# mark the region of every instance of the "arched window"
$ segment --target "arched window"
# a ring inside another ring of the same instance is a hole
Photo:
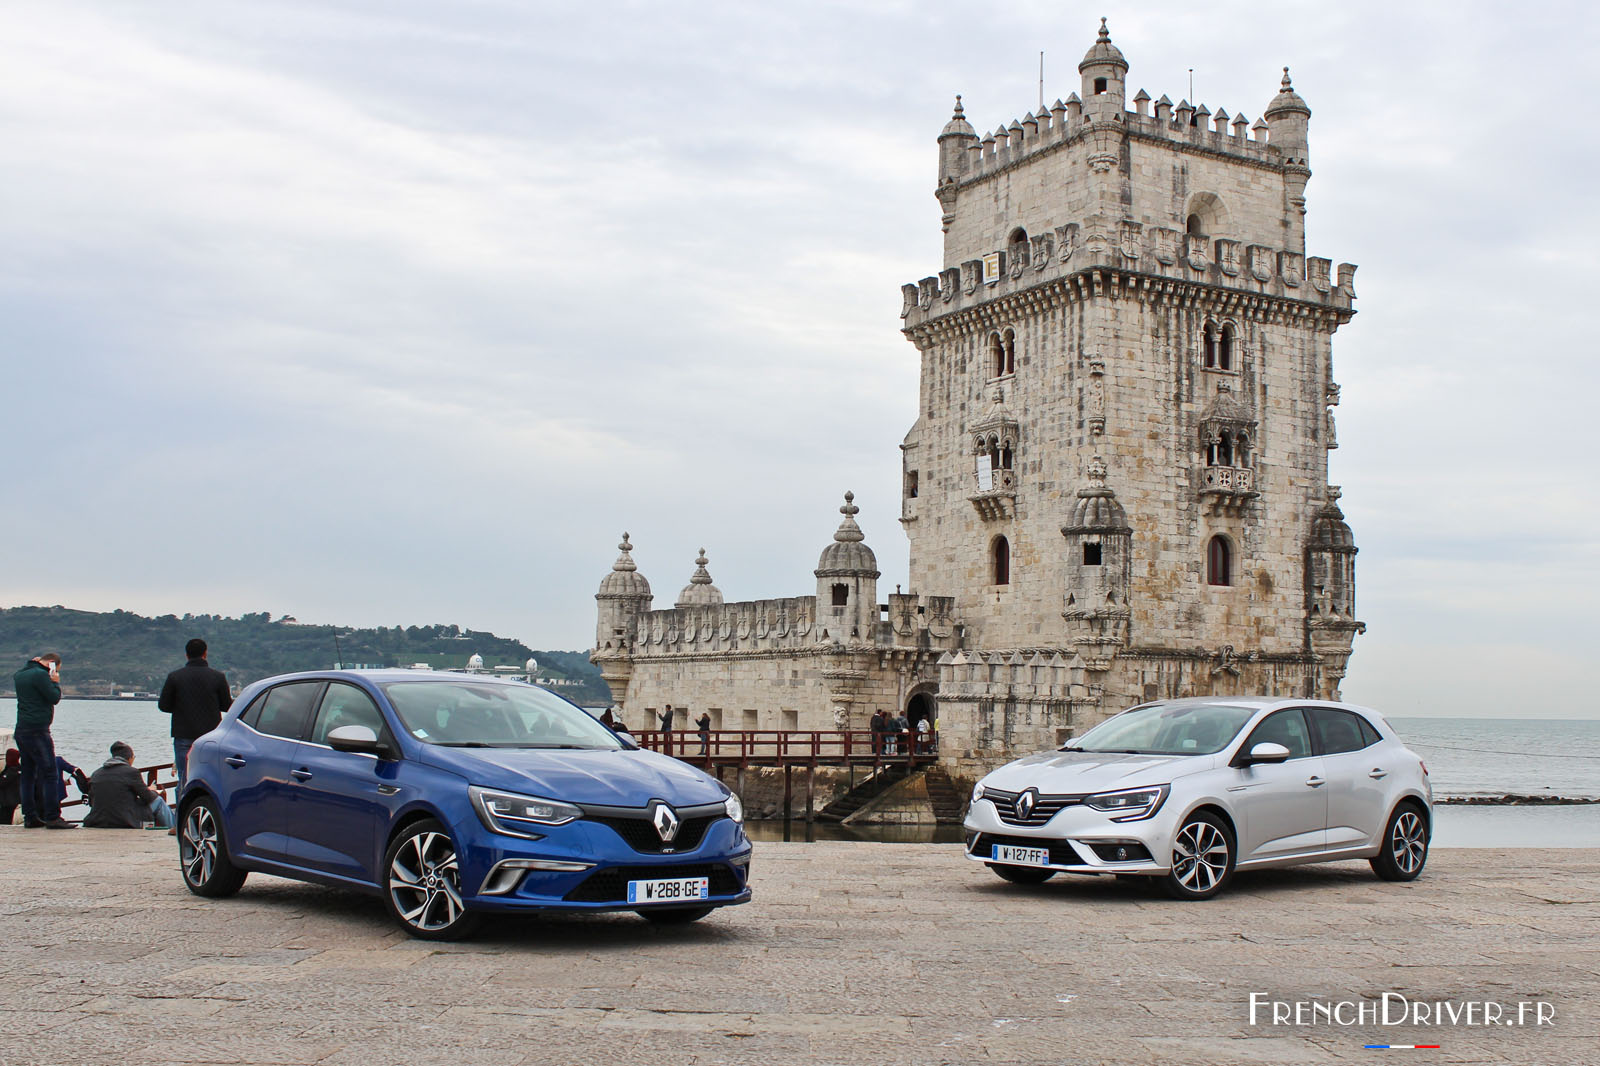
[[[1010,585],[1010,549],[1008,541],[1003,535],[995,538],[991,548],[991,567],[992,585]]]
[[[1004,360],[1004,374],[1015,374],[1015,331],[1009,328],[1004,331],[1003,338]]]
[[[1000,377],[1006,373],[1006,345],[999,332],[990,334],[989,343],[989,359],[992,377]]]
[[[1097,95],[1105,94],[1108,90],[1108,78],[1100,77],[1094,80],[1094,93]]]
[[[1209,542],[1207,553],[1207,584],[1215,586],[1231,586],[1231,547],[1226,537],[1219,535],[1214,535]]]
[[[1225,466],[1233,466],[1233,448],[1231,434],[1225,430],[1220,435],[1216,448],[1216,462],[1212,465]]]
[[[1203,367],[1208,368],[1215,368],[1217,364],[1218,335],[1215,324],[1209,321],[1204,325],[1203,336]]]
[[[848,604],[848,598],[849,588],[847,584],[841,583],[834,583],[831,589],[831,600],[833,606],[844,606]]]
[[[1234,330],[1233,325],[1224,325],[1221,329],[1217,355],[1217,367],[1222,370],[1231,370],[1233,365]]]
[[[1199,213],[1193,213],[1188,216],[1186,224],[1186,231],[1189,236],[1200,237],[1206,237],[1203,219]]]

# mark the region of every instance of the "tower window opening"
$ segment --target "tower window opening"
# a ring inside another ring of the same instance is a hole
[[[1220,370],[1232,370],[1233,364],[1234,328],[1230,325],[1224,325],[1221,330],[1217,354],[1217,365]]]
[[[991,377],[999,377],[1006,374],[1006,347],[1004,341],[999,333],[990,334],[989,343],[991,371]]]
[[[917,498],[919,486],[919,476],[918,471],[908,471],[906,475],[906,497],[912,499]]]
[[[1209,369],[1217,367],[1217,354],[1218,342],[1216,326],[1209,322],[1204,326],[1203,337],[1203,366]]]
[[[1226,538],[1221,535],[1214,535],[1209,542],[1207,553],[1207,584],[1214,586],[1231,586],[1231,548]]]
[[[1015,374],[1015,331],[1009,328],[1004,331],[1003,338],[1004,365],[1003,374]]]
[[[849,589],[847,584],[841,583],[836,583],[832,585],[831,594],[831,601],[833,606],[847,606]]]
[[[1235,457],[1236,465],[1240,467],[1246,467],[1250,466],[1248,453],[1249,439],[1247,435],[1241,433],[1237,438],[1235,444]]]
[[[1198,237],[1205,237],[1206,235],[1202,218],[1197,212],[1188,216],[1186,224],[1186,232],[1189,236]]]
[[[1094,92],[1096,95],[1105,94],[1108,90],[1108,78],[1100,77],[1095,79],[1094,84]]]
[[[1084,543],[1083,548],[1083,566],[1102,566],[1102,545],[1098,543]]]
[[[1004,536],[996,537],[991,548],[991,563],[992,585],[1009,585],[1010,581],[1011,561],[1011,554],[1008,540]]]
[[[1231,435],[1225,431],[1220,436],[1215,449],[1216,460],[1213,465],[1224,466],[1233,466],[1233,451]]]

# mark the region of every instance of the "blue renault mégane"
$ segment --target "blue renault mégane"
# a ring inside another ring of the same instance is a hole
[[[379,894],[409,933],[430,940],[462,937],[488,913],[551,910],[632,910],[658,923],[692,922],[717,907],[747,902],[751,844],[743,832],[740,799],[714,778],[673,758],[641,750],[559,696],[523,683],[473,675],[383,669],[285,675],[258,682],[243,691],[217,729],[198,740],[192,749],[179,814],[181,871],[191,892],[216,898],[238,892],[249,870],[364,890]]]

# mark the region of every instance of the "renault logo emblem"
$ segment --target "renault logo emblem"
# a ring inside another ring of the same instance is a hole
[[[1016,801],[1016,810],[1019,820],[1024,821],[1029,820],[1037,800],[1037,793],[1031,788],[1021,792]]]
[[[661,840],[665,844],[671,844],[677,835],[681,824],[681,820],[675,811],[667,803],[656,802],[651,818]]]

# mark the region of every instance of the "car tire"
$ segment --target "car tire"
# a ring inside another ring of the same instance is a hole
[[[640,908],[636,912],[639,916],[653,923],[663,925],[676,925],[692,923],[710,914],[714,908],[708,907],[677,907],[661,908],[653,907],[651,908]]]
[[[178,836],[179,842],[180,868],[187,886],[192,893],[207,898],[222,898],[236,894],[246,880],[247,872],[234,865],[229,856],[222,821],[215,802],[210,796],[201,795],[183,808]]]
[[[1421,874],[1428,856],[1430,836],[1424,810],[1413,801],[1405,801],[1397,806],[1387,822],[1380,852],[1368,861],[1374,873],[1383,880],[1399,882],[1414,880]]]
[[[987,863],[988,868],[1001,878],[1011,883],[1028,885],[1041,884],[1053,877],[1057,871],[1033,867],[991,863]]]
[[[391,843],[386,851],[384,863],[384,899],[392,915],[411,936],[428,940],[454,940],[470,935],[477,927],[480,916],[466,909],[461,891],[458,854],[446,828],[435,819],[424,819],[407,826]]]
[[[1198,811],[1185,818],[1174,838],[1171,858],[1172,870],[1162,878],[1163,887],[1171,897],[1182,900],[1201,900],[1213,897],[1223,889],[1231,878],[1235,867],[1235,839],[1228,826],[1217,816],[1206,811]]]

